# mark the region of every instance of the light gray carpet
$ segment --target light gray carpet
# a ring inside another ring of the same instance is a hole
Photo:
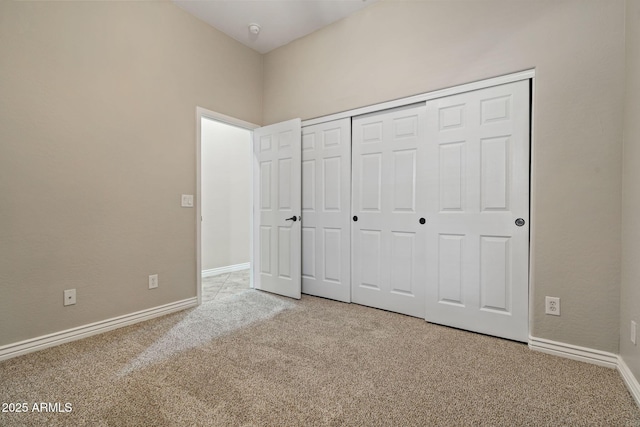
[[[250,285],[249,277],[250,275],[250,269],[243,270],[212,276],[204,277],[202,280],[202,301],[206,302],[214,300],[219,300],[243,290],[249,289]]]
[[[282,426],[344,425],[367,426],[464,426],[468,425],[519,426],[640,426],[640,414],[617,371],[531,351],[525,345],[434,325],[419,319],[365,307],[305,296],[299,302],[252,290],[245,290],[227,298],[204,303],[201,307],[0,363],[0,402],[71,402],[74,409],[69,413],[0,413],[0,426],[58,425],[125,426]]]

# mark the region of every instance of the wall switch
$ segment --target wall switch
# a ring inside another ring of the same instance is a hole
[[[560,298],[546,296],[545,299],[545,314],[560,316]]]
[[[155,275],[149,275],[149,289],[153,289],[158,287],[158,274],[153,274]]]
[[[193,207],[194,203],[194,196],[192,195],[186,194],[182,194],[181,199],[181,206],[184,207]]]
[[[631,321],[630,335],[630,339],[633,344],[635,345],[636,343],[637,325],[635,321]]]
[[[77,304],[76,303],[76,289],[71,289],[67,290],[64,290],[64,298],[63,302],[64,306],[73,305]]]

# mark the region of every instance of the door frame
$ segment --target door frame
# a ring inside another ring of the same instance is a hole
[[[529,140],[530,159],[529,172],[529,232],[528,249],[529,253],[528,290],[528,304],[529,308],[528,317],[529,347],[532,342],[532,327],[534,323],[535,303],[534,299],[535,281],[534,273],[535,257],[535,242],[537,217],[536,180],[537,163],[536,159],[534,127],[536,112],[536,69],[532,68],[491,78],[471,82],[442,89],[366,106],[324,116],[303,120],[302,125],[304,127],[345,118],[351,118],[369,113],[381,111],[417,103],[425,102],[430,100],[519,81],[526,80],[530,81]]]
[[[196,188],[195,205],[196,235],[196,265],[197,303],[199,306],[202,302],[202,246],[201,225],[202,217],[201,194],[202,190],[201,175],[201,149],[202,145],[201,136],[201,123],[202,119],[208,119],[223,123],[250,131],[251,142],[253,139],[253,130],[261,126],[197,106],[196,109]],[[253,289],[253,207],[250,210],[250,264],[250,285]],[[251,206],[253,206],[253,167],[251,170],[251,187],[249,195]],[[253,152],[253,143],[250,143],[247,154],[252,160]]]

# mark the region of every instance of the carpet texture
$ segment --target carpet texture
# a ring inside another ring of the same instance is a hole
[[[245,290],[221,300],[213,300],[193,309],[24,356],[0,363],[0,402],[28,403],[28,413],[0,413],[0,426],[62,425],[115,426],[312,426],[316,425],[393,426],[640,426],[640,414],[617,371],[531,351],[526,345],[426,323],[422,320],[352,304],[346,304],[308,296],[296,301],[252,290]],[[71,403],[72,412],[32,412],[32,405],[39,402]]]
[[[250,288],[250,270],[248,269],[212,276],[204,277],[202,280],[202,302],[206,302],[223,299],[240,291]]]

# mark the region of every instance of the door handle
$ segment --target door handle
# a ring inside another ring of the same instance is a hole
[[[295,215],[290,218],[285,219],[285,221],[292,221],[296,222],[297,221],[297,217]]]
[[[515,220],[515,224],[519,227],[523,227],[521,226],[525,225],[525,220],[522,218],[518,218]]]

